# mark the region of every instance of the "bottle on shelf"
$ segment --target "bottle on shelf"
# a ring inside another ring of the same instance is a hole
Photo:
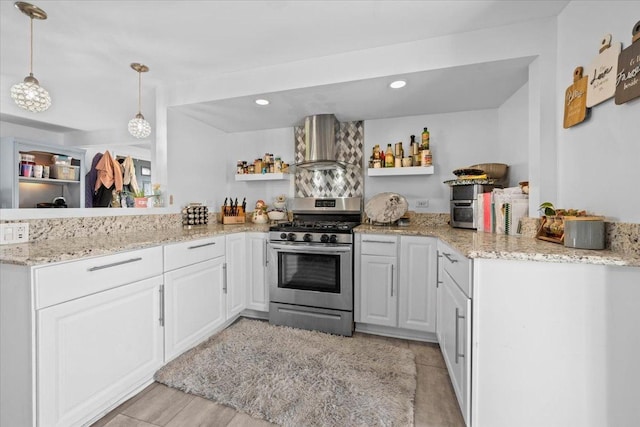
[[[430,137],[429,132],[427,127],[424,127],[424,129],[421,136],[422,138],[422,143],[421,150],[429,150]]]
[[[392,147],[390,143],[389,143],[387,147],[386,153],[385,156],[385,167],[394,167],[395,162],[395,158],[394,156]]]

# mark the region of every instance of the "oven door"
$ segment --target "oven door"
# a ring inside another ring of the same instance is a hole
[[[297,243],[278,242],[269,244],[268,278],[270,301],[274,302],[347,311],[353,311],[353,288],[352,255],[351,245],[320,245]]]

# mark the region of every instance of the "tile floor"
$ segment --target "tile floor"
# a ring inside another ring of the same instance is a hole
[[[170,388],[158,383],[154,383],[121,405],[91,426],[94,427],[219,427],[265,427],[274,425],[265,421],[251,417],[226,406]],[[384,340],[396,345],[410,348],[415,353],[417,369],[417,386],[414,407],[415,427],[465,426],[455,397],[439,346],[437,344],[423,343],[361,334],[372,340]]]

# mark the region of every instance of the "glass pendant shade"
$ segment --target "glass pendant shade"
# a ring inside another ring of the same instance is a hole
[[[143,64],[135,63],[130,64],[131,68],[138,73],[138,112],[134,118],[129,121],[128,128],[129,133],[136,138],[140,139],[147,138],[151,132],[151,127],[148,121],[145,120],[141,112],[141,73],[149,71],[149,67]]]
[[[48,109],[51,104],[51,98],[47,90],[40,86],[38,80],[33,77],[33,74],[25,78],[23,82],[13,85],[11,89],[11,97],[19,107],[32,112],[42,112]]]
[[[144,118],[141,114],[137,114],[134,119],[131,119],[128,124],[128,129],[130,134],[135,137],[140,139],[145,138],[149,136],[151,132],[151,127],[149,123]]]

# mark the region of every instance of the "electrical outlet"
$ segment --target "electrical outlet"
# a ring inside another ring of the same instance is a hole
[[[417,199],[415,203],[415,208],[418,209],[424,209],[428,207],[429,205],[429,200],[427,199]]]
[[[29,223],[4,223],[0,225],[0,244],[7,244],[24,243],[28,242],[29,238]]]

